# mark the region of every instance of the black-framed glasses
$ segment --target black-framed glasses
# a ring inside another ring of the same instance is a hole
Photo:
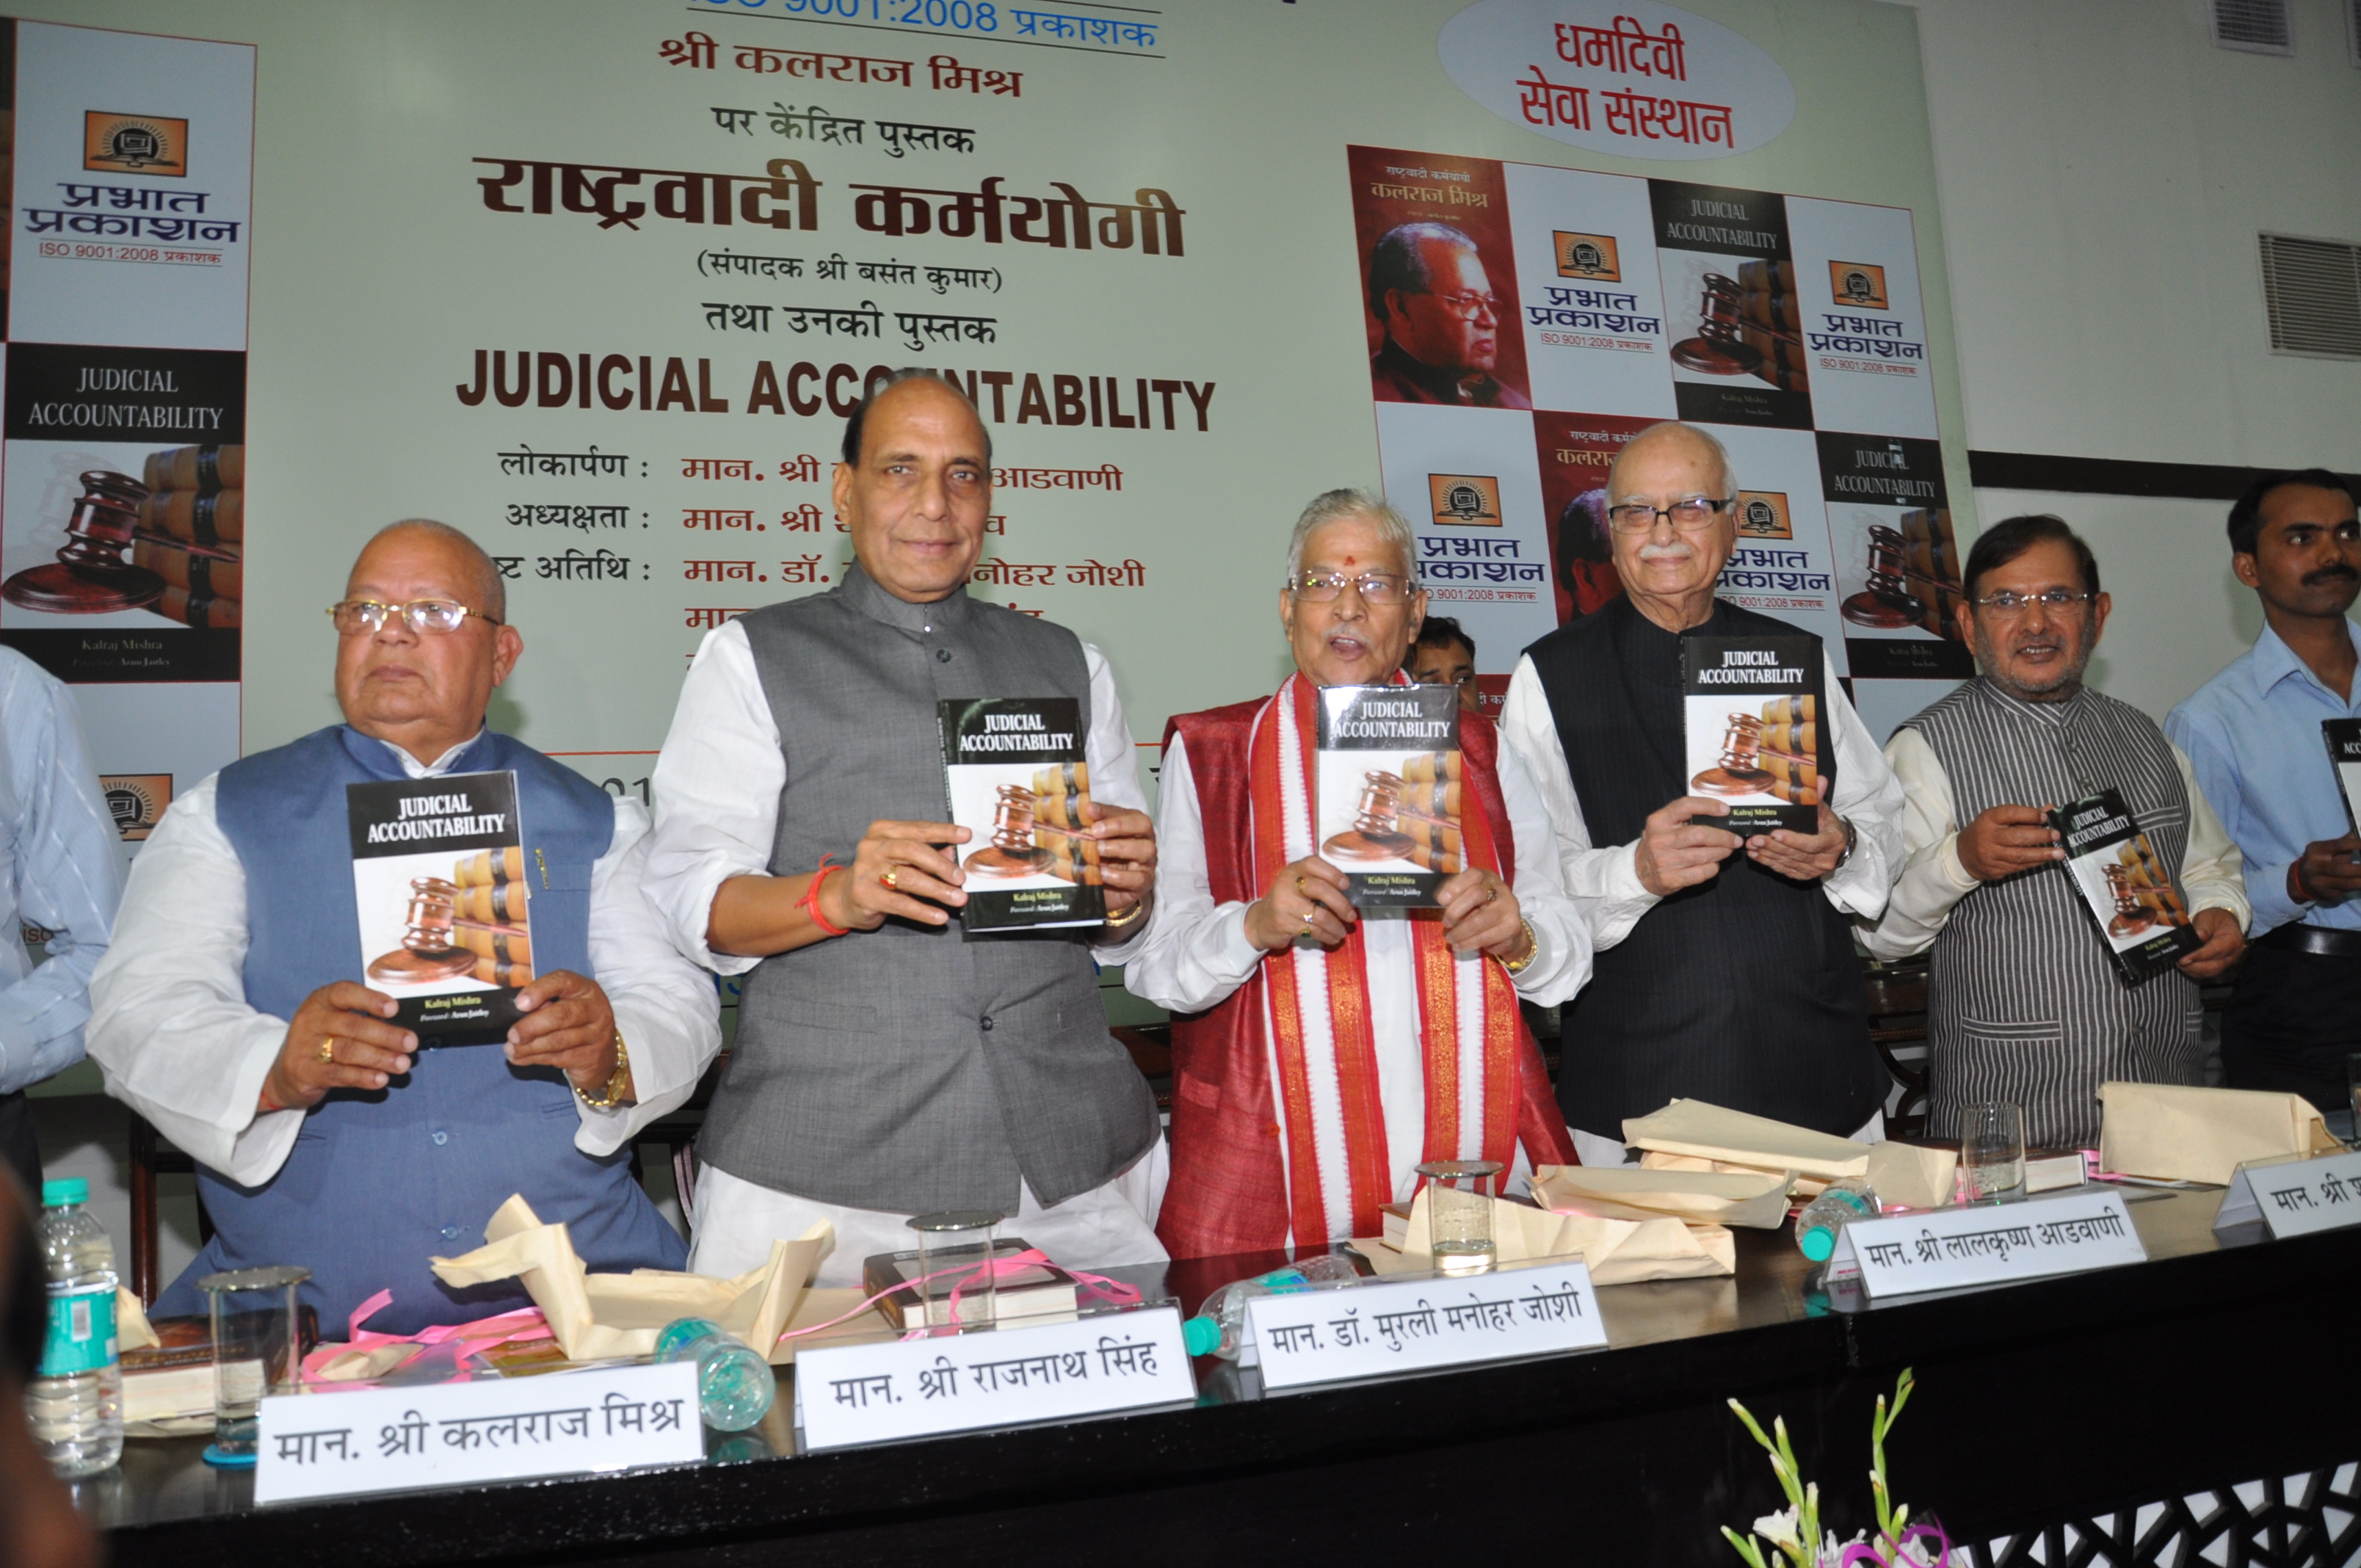
[[[2020,594],[2011,590],[2002,590],[1972,601],[1979,607],[2004,617],[2021,614],[2037,601],[2049,610],[2062,612],[2070,607],[2090,601],[2094,597],[2091,592],[2054,588],[2037,594]]]
[[[1305,602],[1324,603],[1337,599],[1348,584],[1353,586],[1366,603],[1383,607],[1404,603],[1413,589],[1409,579],[1400,575],[1376,572],[1360,574],[1303,572],[1287,583],[1288,590]]]
[[[1643,534],[1653,531],[1657,518],[1668,518],[1676,530],[1685,532],[1699,532],[1710,526],[1719,514],[1734,504],[1735,497],[1719,499],[1701,496],[1679,499],[1668,507],[1658,508],[1641,503],[1618,503],[1608,509],[1609,522],[1615,532],[1629,534]]]
[[[368,599],[343,600],[326,609],[337,632],[343,636],[374,635],[397,613],[412,630],[421,633],[448,633],[458,630],[470,616],[494,626],[504,624],[499,620],[452,600],[422,598],[398,606]]]

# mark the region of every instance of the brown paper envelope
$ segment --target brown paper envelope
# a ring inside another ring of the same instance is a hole
[[[566,1224],[542,1224],[521,1195],[512,1195],[487,1223],[487,1245],[456,1258],[432,1257],[429,1264],[442,1281],[457,1288],[517,1277],[544,1315],[569,1360],[650,1354],[660,1329],[681,1316],[707,1317],[768,1355],[778,1354],[777,1341],[833,1238],[832,1227],[821,1221],[797,1241],[774,1240],[767,1264],[730,1279],[655,1269],[589,1276],[574,1250]]]
[[[1917,1209],[1934,1209],[1950,1205],[1956,1194],[1957,1151],[1888,1141],[1871,1146],[1867,1179],[1883,1204],[1902,1204]]]
[[[1787,1169],[1821,1181],[1866,1175],[1869,1145],[1693,1100],[1675,1099],[1655,1113],[1624,1122],[1624,1142],[1645,1150],[1693,1157],[1767,1170]]]
[[[2281,1156],[2334,1151],[2338,1146],[2317,1108],[2295,1093],[2111,1081],[2099,1088],[2103,1110],[2101,1146],[2101,1168],[2110,1173],[2227,1185],[2239,1163]]]
[[[1493,1201],[1493,1233],[1498,1263],[1519,1264],[1580,1255],[1596,1284],[1621,1284],[1651,1279],[1707,1277],[1734,1272],[1734,1240],[1727,1228],[1717,1225],[1688,1225],[1675,1219],[1621,1220],[1552,1212],[1496,1198]],[[1400,1258],[1405,1269],[1432,1269],[1427,1190],[1422,1190],[1415,1201]]]
[[[1791,1172],[1699,1171],[1630,1167],[1542,1167],[1537,1169],[1532,1184],[1534,1201],[1548,1211],[1623,1220],[1678,1219],[1686,1223],[1774,1229],[1785,1220]]]

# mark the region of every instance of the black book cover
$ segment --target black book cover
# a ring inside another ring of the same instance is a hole
[[[528,914],[528,859],[522,846],[515,773],[504,771],[347,785],[348,815],[364,983],[398,1000],[394,1023],[416,1032],[425,1046],[500,1042],[519,1017],[515,992],[534,978]]]
[[[1694,636],[1682,641],[1684,723],[1689,794],[1727,800],[1729,816],[1696,819],[1745,837],[1784,828],[1806,835],[1818,831],[1818,807],[1829,799],[1833,783],[1833,739],[1827,727],[1823,662],[1815,640],[1807,637],[1733,638]]]
[[[967,875],[961,926],[969,933],[1045,927],[1098,927],[1107,914],[1096,841],[1084,833],[1095,817],[1078,702],[1071,697],[943,699],[939,705],[950,822],[971,829],[970,841],[952,850]]]
[[[2136,985],[2172,967],[2180,958],[2202,946],[2178,889],[2119,794],[2110,788],[2049,811],[2049,825],[2060,834],[2068,858],[2064,864],[2092,918],[2122,981]]]
[[[1347,895],[1358,909],[1433,907],[1441,883],[1466,865],[1462,831],[1464,760],[1459,746],[1458,689],[1445,685],[1325,686],[1319,693],[1315,768],[1317,853],[1347,875]]]
[[[2361,831],[2361,719],[2324,719],[2321,726],[2348,814],[2348,825]]]

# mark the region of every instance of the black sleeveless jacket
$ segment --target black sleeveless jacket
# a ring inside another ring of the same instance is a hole
[[[1868,1035],[1866,991],[1847,920],[1816,883],[1795,883],[1762,869],[1739,853],[1725,861],[1717,878],[1658,902],[1620,942],[1596,954],[1593,980],[1565,1010],[1559,1098],[1570,1125],[1592,1135],[1620,1137],[1623,1120],[1654,1112],[1675,1098],[1692,1098],[1840,1135],[1856,1131],[1883,1102],[1888,1080]],[[1686,794],[1678,637],[1651,623],[1623,597],[1598,613],[1561,628],[1527,649],[1549,702],[1592,845],[1602,848],[1636,841],[1648,815]],[[1720,601],[1695,635],[1808,636],[1790,624]]]

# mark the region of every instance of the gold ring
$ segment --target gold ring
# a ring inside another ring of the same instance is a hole
[[[1303,935],[1308,936],[1312,935],[1313,930],[1313,917],[1311,912],[1307,912],[1303,918]]]
[[[1299,896],[1308,896],[1308,888],[1305,877],[1301,873],[1297,873],[1295,881]]]
[[[1488,891],[1487,905],[1497,902],[1499,889],[1498,884],[1494,884]]]
[[[889,890],[898,890],[897,871],[890,870],[880,875],[879,882]]]
[[[335,1043],[334,1036],[329,1036],[323,1039],[319,1048],[319,1061],[324,1064],[333,1064],[335,1060],[333,1047]]]

